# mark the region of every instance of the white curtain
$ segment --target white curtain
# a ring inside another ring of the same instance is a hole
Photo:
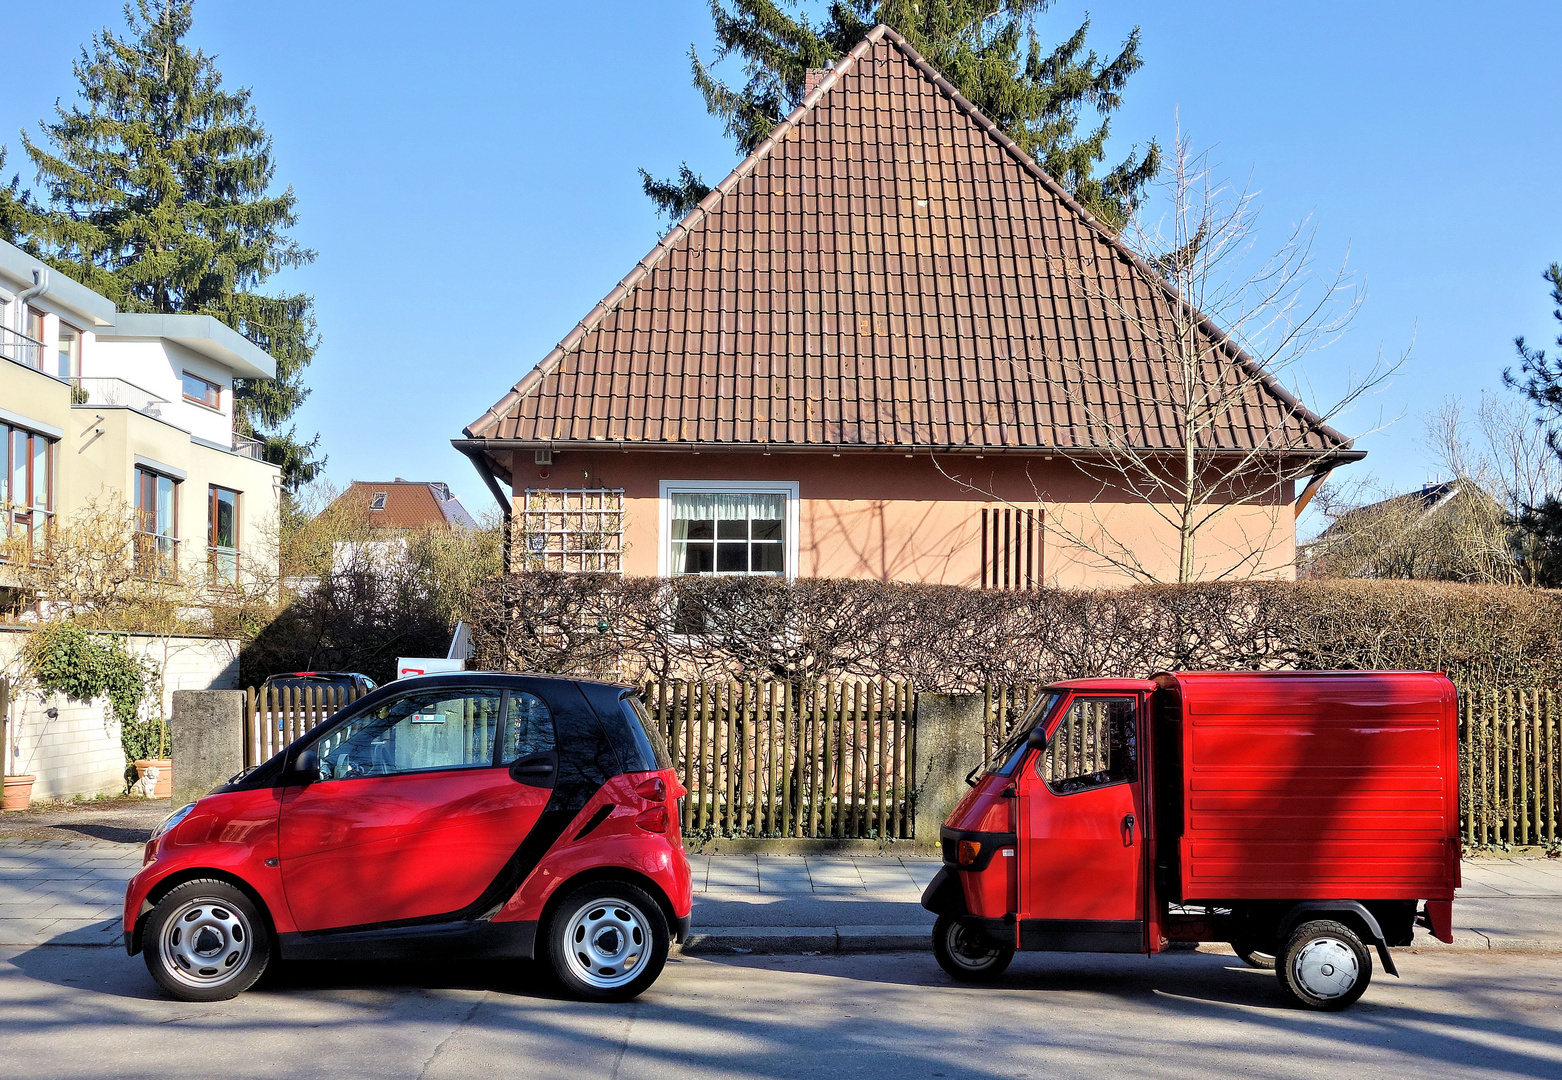
[[[783,520],[785,508],[785,495],[779,494],[716,492],[672,492],[671,497],[671,516],[673,520]]]

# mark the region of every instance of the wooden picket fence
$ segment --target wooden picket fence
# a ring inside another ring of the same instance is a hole
[[[689,790],[682,807],[684,833],[691,836],[799,838],[913,838],[914,810],[909,794],[916,755],[913,690],[907,681],[808,682],[804,684],[674,680],[648,683],[642,688],[647,705],[662,731],[682,784]]]
[[[265,761],[310,729],[362,695],[360,690],[337,687],[269,687],[262,689],[252,687],[246,690],[243,710],[245,766],[250,767]]]
[[[1558,840],[1557,792],[1561,785],[1562,719],[1555,691],[1530,688],[1469,691],[1463,694],[1460,739],[1462,807],[1461,815],[1466,843],[1489,846],[1553,844]]]

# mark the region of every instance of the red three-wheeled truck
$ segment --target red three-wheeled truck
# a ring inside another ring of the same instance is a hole
[[[981,981],[998,977],[1018,950],[1156,954],[1175,942],[1229,942],[1248,964],[1275,967],[1284,993],[1305,1007],[1342,1010],[1360,997],[1370,981],[1374,949],[1387,972],[1398,975],[1388,947],[1410,944],[1418,921],[1442,941],[1451,941],[1452,898],[1459,883],[1457,693],[1447,676],[1433,672],[1321,672],[1163,673],[1150,680],[1102,679],[1056,683],[1041,694],[972,785],[941,831],[944,866],[923,895],[923,905],[938,915],[932,945],[942,967],[957,980]]]

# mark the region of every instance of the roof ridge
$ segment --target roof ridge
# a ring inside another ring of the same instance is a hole
[[[885,24],[879,24],[839,60],[788,116],[778,123],[760,143],[682,219],[670,229],[618,284],[581,319],[550,352],[503,397],[463,430],[469,438],[481,438],[480,430],[494,427],[508,408],[524,397],[526,392],[557,368],[563,357],[589,333],[670,253],[676,242],[707,216],[728,192],[753,171],[839,80],[872,46],[885,37],[910,50],[903,38]]]

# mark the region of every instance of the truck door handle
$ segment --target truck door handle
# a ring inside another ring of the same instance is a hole
[[[1123,825],[1126,831],[1127,842],[1125,846],[1132,846],[1134,829],[1136,824],[1134,815],[1130,813],[1123,820]]]

